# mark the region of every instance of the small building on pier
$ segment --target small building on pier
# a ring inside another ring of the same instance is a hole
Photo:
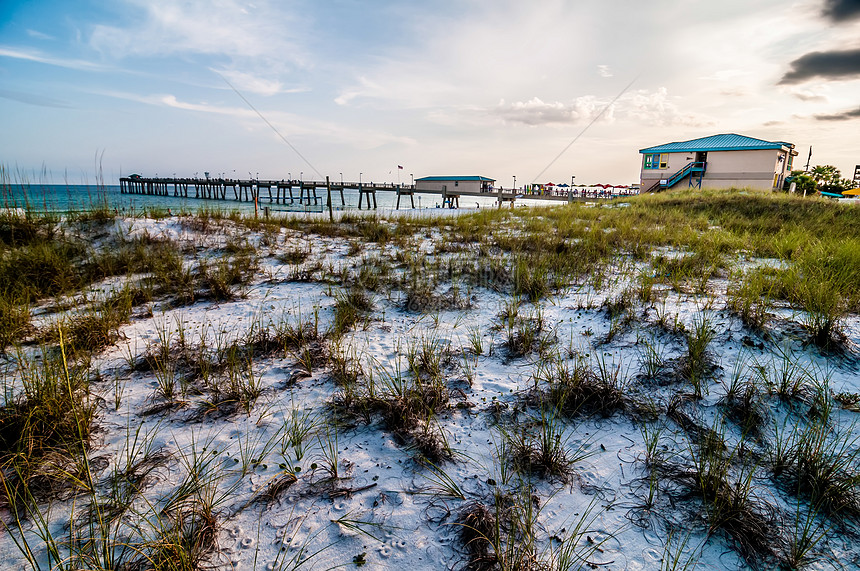
[[[495,179],[479,176],[429,176],[415,179],[415,192],[427,191],[432,192],[446,192],[450,194],[492,192]]]
[[[736,134],[720,134],[687,141],[674,142],[641,149],[640,177],[642,193],[675,187],[720,188],[747,187],[767,190],[780,187],[792,168],[793,157],[797,155],[794,144],[781,141],[769,141]]]

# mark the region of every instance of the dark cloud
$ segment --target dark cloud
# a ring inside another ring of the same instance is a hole
[[[833,114],[821,114],[813,116],[820,121],[845,121],[855,119],[860,119],[860,107]]]
[[[860,0],[825,0],[825,4],[823,10],[823,14],[828,18],[836,22],[858,18],[860,18]]]
[[[860,48],[850,50],[807,53],[791,63],[791,70],[786,73],[781,80],[779,84],[796,84],[817,77],[834,80],[860,77]]]
[[[68,108],[72,107],[68,103],[47,97],[21,92],[6,90],[0,90],[0,98],[3,98],[19,102],[36,106],[56,108]]]

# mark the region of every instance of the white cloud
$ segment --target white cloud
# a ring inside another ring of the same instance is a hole
[[[0,57],[5,57],[31,61],[54,66],[83,71],[107,71],[109,67],[88,61],[79,59],[70,59],[48,56],[34,51],[30,51],[13,48],[8,48],[0,47]]]
[[[262,77],[254,74],[233,70],[221,70],[210,68],[214,72],[222,76],[234,87],[241,92],[248,92],[265,96],[271,96],[284,93],[296,93],[309,91],[309,88],[301,87],[285,88],[283,83],[279,79]]]
[[[502,101],[494,108],[486,111],[508,123],[519,123],[532,126],[547,125],[584,124],[596,118],[606,109],[600,120],[606,123],[613,123],[617,120],[631,121],[652,126],[669,126],[674,125],[697,126],[705,126],[713,124],[713,120],[701,114],[681,111],[665,88],[660,88],[654,91],[640,90],[622,95],[618,100],[607,109],[611,100],[599,98],[591,95],[578,97],[569,102],[545,102],[538,97],[522,102],[506,103]]]
[[[700,77],[699,80],[722,82],[733,81],[750,75],[750,71],[739,69],[724,69],[715,71],[709,75]]]
[[[278,129],[279,133],[289,139],[295,136],[309,137],[317,141],[349,145],[355,148],[370,149],[389,144],[413,146],[417,143],[414,138],[390,133],[382,129],[367,129],[276,110],[260,110],[264,117]],[[172,94],[156,94],[143,96],[131,93],[114,91],[100,93],[106,96],[133,101],[153,106],[166,107],[186,111],[232,117],[240,120],[245,129],[250,131],[271,132],[269,127],[260,118],[254,110],[243,107],[213,104],[205,102],[192,102],[181,100]]]
[[[621,99],[625,115],[646,125],[667,126],[679,125],[697,127],[715,125],[714,119],[700,113],[684,111],[674,102],[681,98],[670,96],[666,88],[662,87],[654,91],[641,90],[625,95]]]
[[[492,109],[490,113],[499,117],[506,122],[519,123],[530,125],[565,124],[586,122],[596,117],[606,105],[592,96],[579,97],[568,103],[556,102],[545,102],[536,97],[524,102],[505,103],[503,99],[496,108]]]
[[[55,37],[39,31],[31,29],[26,30],[27,35],[36,39],[43,40],[52,41],[57,39]]]
[[[608,78],[615,76],[608,65],[597,65],[599,77]]]
[[[254,4],[240,0],[124,0],[132,9],[128,24],[122,25],[99,24],[94,27],[89,40],[91,46],[107,56],[115,58],[199,54],[221,56],[238,65],[274,71],[287,65],[304,66],[310,56],[294,38],[304,27],[295,10],[291,10],[292,2],[271,2],[260,0]]]
[[[798,99],[805,102],[828,102],[829,100],[825,93],[827,89],[826,85],[817,88],[792,86],[786,90],[789,94]]]

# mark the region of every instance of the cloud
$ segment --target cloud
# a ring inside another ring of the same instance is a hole
[[[619,100],[619,114],[641,122],[649,126],[685,126],[700,127],[714,125],[713,119],[704,115],[682,111],[674,101],[680,98],[670,96],[666,88],[661,87],[654,91],[640,90],[624,96]]]
[[[850,50],[807,53],[791,63],[791,70],[785,74],[779,84],[797,84],[816,77],[832,80],[849,79],[860,76],[860,48]]]
[[[712,81],[719,81],[721,82],[735,80],[742,77],[748,76],[752,73],[750,71],[738,69],[725,69],[716,71],[709,75],[700,77],[701,80]]]
[[[762,124],[765,127],[779,126],[785,124],[785,122],[784,121],[774,120],[770,120],[772,121],[767,121]]]
[[[833,114],[822,114],[814,115],[815,119],[822,121],[846,121],[854,119],[860,119],[860,107],[848,110]]]
[[[102,95],[151,105],[167,107],[184,110],[211,114],[231,116],[239,118],[256,118],[257,116],[253,110],[242,107],[235,107],[214,105],[207,103],[193,103],[179,100],[175,95],[167,94],[140,95],[132,93],[115,91],[101,92],[93,92]]]
[[[825,0],[823,11],[824,16],[835,22],[839,22],[853,19],[860,18],[860,0]]]
[[[789,93],[796,98],[802,101],[809,102],[827,102],[828,98],[823,94],[810,89],[794,88],[790,88]]]
[[[598,73],[600,77],[609,78],[614,76],[608,65],[598,65]]]
[[[569,103],[555,102],[545,102],[536,97],[524,102],[507,103],[503,100],[490,112],[507,122],[519,123],[527,125],[568,124],[588,121],[596,117],[605,105],[592,96],[581,96]]]
[[[0,90],[0,97],[11,100],[31,105],[43,107],[56,108],[71,108],[72,106],[66,102],[43,96],[16,91],[4,90]]]
[[[246,74],[265,70],[270,75],[291,67],[304,67],[309,57],[304,42],[297,39],[308,27],[291,7],[295,2],[274,2],[263,0],[250,3],[239,0],[219,0],[213,4],[210,0],[123,0],[126,7],[131,8],[127,23],[94,25],[89,41],[90,45],[107,57],[118,59],[133,57],[161,57],[201,55],[225,58],[229,64],[220,67],[243,70]],[[261,88],[271,90],[271,84]]]
[[[290,88],[285,88],[282,82],[276,79],[270,79],[253,74],[234,70],[221,70],[210,68],[213,71],[227,79],[235,88],[241,92],[249,92],[265,96],[270,96],[285,93],[296,93],[310,90],[304,87]]]
[[[334,99],[335,103],[342,106],[351,104],[353,100],[362,97],[382,97],[386,93],[386,89],[377,83],[365,77],[358,77],[358,85],[348,88]]]
[[[26,33],[31,37],[42,40],[56,40],[56,38],[52,36],[36,30],[30,29],[26,29]]]
[[[14,48],[8,48],[0,47],[0,57],[5,57],[36,62],[49,65],[82,71],[104,71],[110,68],[84,60],[56,58],[36,52],[22,50]]]
[[[569,102],[545,102],[538,97],[522,102],[507,103],[503,101],[488,112],[509,123],[518,123],[531,126],[542,125],[557,125],[587,123],[599,115],[610,101],[589,95],[579,97]],[[708,118],[695,114],[682,112],[672,100],[665,88],[660,88],[652,92],[641,90],[626,94],[620,98],[603,114],[601,121],[612,123],[619,119],[636,121],[653,126],[685,125],[690,126],[706,126],[714,123]]]
[[[404,146],[412,146],[416,144],[415,138],[390,133],[382,130],[346,126],[338,122],[328,121],[281,111],[260,110],[260,112],[287,138],[298,136],[313,136],[314,139],[348,145],[363,149],[374,148],[389,144]],[[262,122],[256,112],[244,107],[216,105],[204,102],[192,102],[184,101],[171,94],[156,94],[143,96],[133,93],[115,92],[101,92],[102,95],[133,101],[149,105],[172,108],[186,111],[232,117],[242,121],[247,129],[268,131],[268,127]]]

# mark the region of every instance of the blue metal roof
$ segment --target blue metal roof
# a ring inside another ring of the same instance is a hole
[[[481,176],[429,176],[415,179],[417,181],[472,181],[493,182],[497,179],[493,179]]]
[[[754,150],[780,149],[784,147],[793,148],[793,144],[776,141],[767,141],[736,134],[720,134],[686,141],[674,142],[642,149],[638,152],[643,153],[695,152],[704,151]]]

